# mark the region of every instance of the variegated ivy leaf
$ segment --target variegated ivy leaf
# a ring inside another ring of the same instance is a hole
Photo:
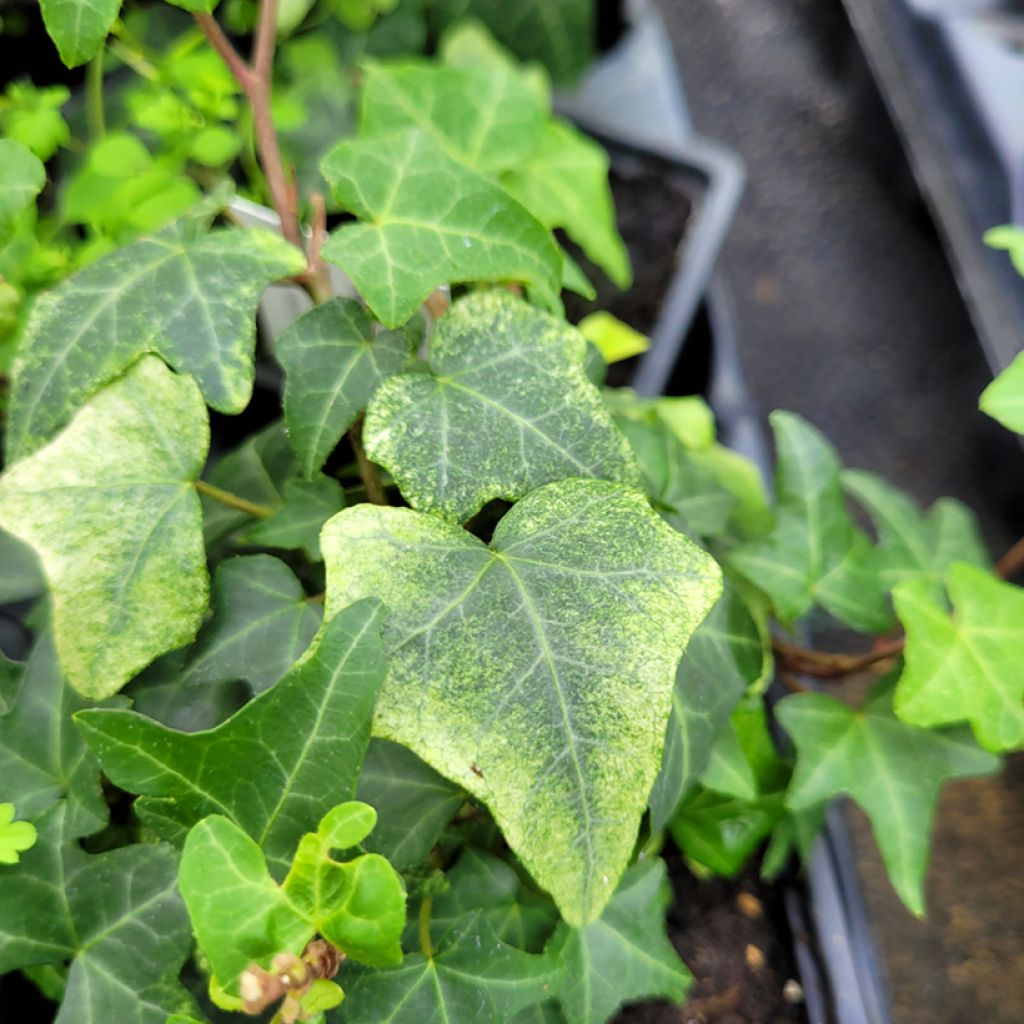
[[[307,478],[314,476],[385,378],[401,371],[410,354],[410,340],[404,333],[393,331],[380,332],[358,302],[348,299],[337,298],[314,308],[294,322],[278,339],[276,353],[285,373],[284,408],[289,437]]]
[[[905,666],[895,694],[895,712],[906,723],[927,727],[969,721],[980,744],[993,751],[1010,750],[1024,745],[1024,589],[999,580],[991,574],[965,564],[955,564],[947,571],[946,584],[954,615],[936,600],[925,581],[902,582],[893,593],[897,614],[906,631]]]
[[[947,779],[988,774],[998,769],[999,759],[979,748],[966,728],[931,730],[906,725],[893,715],[891,685],[882,684],[859,712],[824,694],[797,694],[786,697],[776,707],[776,714],[797,747],[797,763],[786,801],[796,811],[806,810],[842,794],[852,797],[869,815],[891,881],[908,909],[920,917],[924,912],[923,884],[928,855],[932,820],[941,787]]]
[[[109,778],[129,792],[144,794],[135,804],[140,816],[163,836],[181,844],[189,827],[212,813],[227,816],[243,828],[261,847],[276,878],[284,877],[301,834],[315,829],[321,817],[336,803],[354,795],[357,776],[366,751],[374,703],[384,672],[378,632],[383,613],[377,602],[363,602],[334,617],[324,629],[317,646],[276,685],[250,702],[219,727],[201,733],[179,733],[129,711],[93,710],[79,713],[75,718]]]
[[[119,1024],[163,1024],[171,1013],[193,1011],[195,1005],[177,978],[192,943],[186,910],[177,892],[175,852],[167,846],[154,844],[132,845],[97,855],[85,854],[66,824],[66,804],[58,803],[37,822],[38,840],[16,866],[0,866],[0,973],[31,966],[71,962],[64,997],[54,1024],[79,1024],[84,1021],[115,1021]]]
[[[769,535],[739,546],[729,556],[729,564],[770,596],[779,619],[788,624],[807,614],[816,603],[853,628],[869,632],[885,631],[892,623],[869,541],[855,526],[846,506],[840,480],[840,465],[834,450],[817,430],[794,413],[776,412],[771,415],[778,456],[776,521]]]
[[[497,290],[470,295],[456,302],[435,328],[425,369],[392,377],[382,383],[367,409],[363,436],[368,456],[389,471],[412,506],[463,523],[494,497],[514,500],[541,484],[569,477],[599,477],[636,485],[640,478],[626,440],[614,426],[597,390],[584,373],[585,340],[575,329],[506,292]]]
[[[927,513],[922,513],[908,496],[876,474],[853,470],[842,473],[843,488],[868,510],[880,539],[876,554],[880,582],[885,590],[890,590],[900,582],[910,579],[925,579],[938,599],[942,597],[945,572],[953,562],[966,562],[984,568],[990,564],[974,515],[965,505],[951,498],[939,499]]]
[[[985,390],[980,398],[980,408],[1008,429],[1024,435],[1024,354],[1020,354]]]
[[[158,655],[186,644],[195,636],[207,604],[208,584],[199,500],[193,485],[205,461],[209,438],[206,410],[194,380],[174,374],[155,357],[144,357],[121,379],[98,392],[48,446],[14,464],[0,479],[0,525],[30,544],[38,553],[53,594],[53,620],[57,651],[68,680],[80,693],[98,700],[111,695]]]
[[[658,769],[677,662],[690,636],[721,592],[720,572],[710,557],[655,516],[640,493],[605,481],[575,479],[541,487],[516,504],[497,526],[490,547],[457,526],[411,510],[360,505],[343,511],[325,526],[321,541],[327,565],[327,616],[362,596],[378,596],[390,609],[382,639],[391,664],[374,723],[377,734],[407,745],[431,765],[488,804],[509,843],[540,884],[551,892],[568,922],[583,926],[601,913],[631,855],[642,807]]]
[[[63,282],[36,302],[29,319],[14,368],[6,446],[9,460],[21,458],[38,448],[71,418],[72,413],[101,386],[119,375],[144,353],[157,353],[176,369],[194,375],[209,405],[225,413],[240,413],[249,402],[253,383],[254,313],[263,290],[270,282],[303,270],[303,254],[269,231],[226,229],[193,235],[185,228],[174,228],[111,253]]]
[[[0,246],[6,243],[18,216],[42,189],[46,181],[45,166],[27,147],[12,139],[0,139]]]
[[[56,45],[62,61],[67,67],[74,67],[85,63],[94,57],[101,47],[120,10],[122,0],[38,0],[47,32]]]
[[[321,167],[339,202],[363,222],[337,227],[324,245],[323,256],[344,268],[376,317],[386,326],[394,328],[407,321],[438,284],[468,282],[518,282],[526,285],[541,305],[558,311],[563,262],[557,246],[545,228],[503,189],[451,157],[442,146],[422,130],[412,129],[385,136],[346,140],[328,154]]]
[[[560,982],[555,991],[569,1024],[605,1024],[624,1003],[644,998],[661,997],[680,1003],[694,981],[665,932],[665,914],[672,900],[663,860],[655,858],[638,862],[628,870],[600,918],[581,929],[561,923],[546,950],[558,963]]]

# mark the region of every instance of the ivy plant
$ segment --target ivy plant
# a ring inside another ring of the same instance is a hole
[[[0,273],[19,265],[0,481],[0,601],[15,605],[32,645],[24,660],[0,659],[0,971],[20,971],[58,1006],[55,1019],[194,1024],[245,1014],[332,1024],[452,1020],[604,1024],[628,1001],[685,998],[693,979],[665,930],[671,890],[662,844],[673,842],[694,870],[732,876],[754,855],[769,878],[809,848],[831,799],[848,796],[866,811],[897,894],[921,914],[933,811],[945,781],[995,772],[1001,754],[1024,746],[1024,543],[993,565],[967,507],[945,499],[926,511],[880,477],[843,467],[828,440],[797,415],[774,413],[775,493],[749,462],[717,441],[713,413],[699,397],[645,398],[603,386],[603,360],[641,353],[645,339],[602,313],[577,326],[564,318],[562,291],[593,292],[570,249],[621,289],[631,281],[600,146],[551,112],[551,81],[579,73],[589,50],[590,5],[581,0],[508,4],[479,0],[334,0],[126,7],[112,1],[43,0],[40,13],[67,65],[88,64],[85,104],[97,138],[81,147],[62,113],[68,92],[15,84],[0,102]],[[982,408],[1021,431],[1024,377],[1015,363],[982,397]],[[276,338],[256,327],[261,300],[291,288],[296,313]],[[822,623],[865,635],[862,653],[829,653],[807,642]],[[280,231],[241,227],[234,191],[271,202]],[[104,92],[104,69],[120,63],[136,76]],[[991,240],[1015,253],[1018,234],[1006,229]]]

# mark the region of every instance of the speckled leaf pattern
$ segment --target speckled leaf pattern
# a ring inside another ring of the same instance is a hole
[[[302,271],[305,262],[299,251],[268,231],[225,229],[191,238],[173,231],[141,240],[100,259],[41,297],[32,310],[14,367],[6,450],[11,461],[38,448],[69,420],[74,411],[103,384],[115,378],[145,352],[159,354],[173,367],[196,377],[207,403],[224,413],[240,413],[248,403],[252,390],[256,306],[265,287],[276,279]]]
[[[392,474],[407,501],[417,509],[437,513],[457,523],[467,520],[491,498],[514,500],[541,484],[570,477],[597,477],[637,485],[641,480],[627,441],[614,425],[596,389],[584,373],[585,340],[574,328],[503,291],[489,291],[462,298],[438,323],[430,342],[428,365],[424,370],[394,376],[380,386],[367,411],[363,437],[368,455]]]
[[[893,715],[891,686],[883,685],[859,712],[824,694],[797,694],[786,697],[776,706],[776,714],[797,747],[797,763],[786,801],[796,811],[804,811],[840,795],[850,795],[869,815],[891,882],[908,908],[920,917],[924,912],[923,884],[929,850],[931,826],[941,786],[948,779],[988,774],[999,769],[999,759],[979,748],[966,728],[929,730],[906,725]]]
[[[111,695],[157,656],[188,643],[195,636],[209,597],[199,500],[193,484],[202,467],[210,439],[205,407],[194,380],[172,373],[155,357],[147,357],[81,408],[67,428],[44,448],[12,466],[0,480],[0,525],[31,545],[39,555],[53,595],[53,618],[57,651],[67,678],[80,693],[97,700]]]
[[[277,343],[277,357],[286,373],[284,405],[288,433],[307,479],[314,476],[385,378],[401,371],[411,352],[408,336],[399,332],[378,332],[375,324],[355,300],[336,298],[309,311],[282,333]]]
[[[669,721],[662,764],[649,798],[653,829],[662,830],[689,789],[695,784],[708,762],[714,741],[745,690],[763,675],[769,662],[764,641],[746,604],[733,587],[728,583],[722,597],[693,635],[676,672],[672,711]]]
[[[19,215],[42,189],[46,181],[46,172],[43,164],[27,147],[12,139],[0,139],[0,246],[6,242]]]
[[[118,786],[143,795],[135,809],[163,835],[180,843],[189,828],[208,814],[218,813],[234,820],[260,845],[276,878],[284,877],[301,835],[315,829],[322,815],[341,800],[352,797],[368,742],[373,708],[385,672],[378,633],[383,613],[377,602],[363,602],[335,616],[325,628],[316,647],[276,685],[250,702],[222,725],[206,732],[187,734],[165,728],[133,712],[109,710],[82,711],[76,719],[106,773]]]
[[[444,1022],[506,1021],[525,1006],[548,999],[556,981],[550,958],[525,953],[500,941],[482,913],[464,919],[450,931],[431,959],[418,952],[407,955],[401,965],[390,969],[369,971],[345,965],[338,979],[347,993],[341,1019],[347,1024],[437,1024]]]
[[[991,750],[1011,750],[1024,745],[1024,589],[996,579],[991,574],[965,564],[952,565],[945,580],[954,615],[935,599],[924,582],[912,581],[899,585],[893,594],[898,616],[906,631],[905,667],[895,693],[896,715],[909,724],[929,727],[968,720],[980,744]]]
[[[980,408],[1008,429],[1020,434],[1024,434],[1024,354],[1020,354],[985,390],[980,398]]]
[[[671,899],[664,862],[655,857],[631,866],[601,917],[583,929],[560,924],[547,949],[558,962],[560,983],[556,995],[570,1024],[605,1024],[624,1003],[644,998],[661,997],[679,1003],[694,981],[666,935],[664,916]]]
[[[788,624],[807,614],[816,603],[853,628],[870,632],[885,631],[892,623],[868,539],[856,529],[845,503],[840,480],[840,466],[835,451],[815,428],[793,413],[777,412],[770,415],[778,453],[776,518],[773,529],[766,537],[738,546],[728,558],[731,566],[763,590],[771,599],[780,619]]]
[[[974,514],[962,503],[950,498],[939,499],[926,513],[922,513],[908,496],[876,474],[862,471],[845,471],[842,476],[844,489],[868,510],[879,536],[879,543],[876,553],[880,583],[888,591],[904,580],[922,579],[928,582],[937,600],[943,597],[945,572],[954,561],[965,562],[986,568],[990,563]]]
[[[163,1024],[170,1013],[192,1009],[192,1001],[176,978],[192,944],[187,915],[176,886],[176,855],[168,846],[149,844],[129,846],[98,855],[85,854],[66,828],[64,803],[52,807],[37,823],[40,838],[16,866],[0,866],[0,973],[31,965],[70,963],[66,992],[54,1024]]]
[[[487,69],[451,67],[423,59],[407,59],[386,64],[372,63],[366,68],[361,101],[360,133],[365,136],[385,134],[415,127],[427,132],[457,160],[484,173],[494,173],[528,160],[540,145],[544,134],[544,112],[520,73],[508,65],[496,62]]]
[[[490,547],[456,526],[412,510],[359,506],[345,510],[326,525],[321,540],[327,566],[327,615],[363,596],[378,596],[390,609],[382,637],[391,668],[378,705],[375,732],[405,745],[489,806],[511,847],[571,923],[582,925],[600,915],[630,857],[643,805],[658,769],[677,662],[691,635],[721,592],[720,570],[709,556],[660,520],[639,492],[601,480],[571,480],[539,488],[514,506],[496,528]]]
[[[244,680],[257,692],[265,690],[282,677],[306,649],[316,633],[322,617],[322,607],[310,601],[292,571],[281,561],[268,555],[253,555],[229,559],[218,566],[213,583],[212,604],[215,613],[203,628],[188,658],[181,680],[183,687],[197,687],[235,680]]]
[[[558,296],[562,275],[562,257],[545,227],[496,184],[455,160],[430,136],[416,128],[391,135],[344,141],[326,156],[322,170],[344,208],[356,214],[363,223],[345,224],[333,231],[323,248],[324,257],[345,269],[377,319],[392,329],[407,321],[438,284],[475,281],[524,283],[543,306],[560,309]]]
[[[608,180],[609,159],[602,147],[566,122],[555,120],[546,125],[539,148],[530,158],[510,167],[500,178],[504,187],[548,229],[561,228],[579,245],[590,260],[602,268],[614,284],[621,289],[627,288],[632,280],[629,256],[618,232],[613,202]]]
[[[121,0],[38,0],[46,29],[56,45],[62,61],[70,68],[87,62],[99,51],[121,7]]]
[[[101,792],[99,763],[71,721],[71,715],[87,706],[66,684],[61,673],[50,632],[45,630],[37,640],[16,691],[12,688],[10,705],[0,721],[0,794],[16,803],[20,817],[36,819],[62,799],[67,805],[64,827],[69,836],[83,836],[98,831],[108,820],[108,809]],[[0,697],[8,692],[8,686],[0,684]]]

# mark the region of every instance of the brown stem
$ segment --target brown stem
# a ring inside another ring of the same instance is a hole
[[[825,679],[833,679],[863,670],[882,661],[888,660],[900,654],[904,648],[905,638],[901,637],[889,640],[879,640],[872,651],[858,655],[816,651],[783,641],[777,638],[773,639],[773,647],[782,667],[803,674]]]
[[[322,250],[326,235],[326,209],[323,196],[320,192],[314,190],[309,197],[313,212],[307,270],[304,283],[315,302],[322,303],[331,298],[333,292],[328,271],[322,257]]]
[[[362,443],[362,418],[349,429],[349,436],[356,458],[360,475],[369,501],[377,505],[387,505],[388,501],[383,487],[380,481],[376,466],[367,456]]]
[[[200,479],[194,482],[197,491],[223,504],[258,518],[267,518],[273,515],[275,510],[269,506],[252,502],[246,499],[211,484],[204,480]]]
[[[233,76],[247,94],[251,84],[253,73],[249,66],[236,50],[213,16],[205,13],[194,12],[194,17],[207,39],[227,65]]]
[[[1005,552],[1005,554],[998,561],[995,568],[996,573],[1004,579],[1011,579],[1018,575],[1024,568],[1024,536]]]

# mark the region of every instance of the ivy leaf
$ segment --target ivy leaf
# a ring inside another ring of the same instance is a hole
[[[890,879],[905,904],[917,917],[924,914],[923,884],[927,860],[931,826],[940,788],[947,779],[990,774],[999,768],[999,759],[977,747],[966,728],[936,731],[909,726],[895,718],[892,708],[892,687],[884,684],[859,712],[824,694],[794,694],[781,700],[775,712],[797,747],[797,764],[787,796],[788,806],[797,811],[806,810],[840,795],[850,795],[869,815]]]
[[[343,225],[330,234],[322,252],[325,258],[344,268],[376,317],[387,327],[396,327],[408,320],[436,287],[444,283],[511,281],[525,283],[544,307],[558,310],[562,260],[553,239],[538,221],[498,186],[454,159],[426,133],[415,129],[381,137],[346,140],[329,153],[321,167],[339,202],[365,222]]]
[[[132,712],[108,710],[81,711],[75,718],[112,782],[131,792],[143,794],[135,809],[160,834],[181,843],[188,828],[211,813],[226,815],[243,828],[261,847],[276,878],[285,875],[300,836],[315,828],[321,816],[339,801],[354,795],[357,775],[366,750],[374,702],[384,673],[378,631],[383,613],[377,602],[362,602],[336,616],[324,628],[317,646],[274,687],[255,698],[220,726],[207,732],[188,734],[173,731]]]
[[[38,0],[47,32],[56,45],[62,61],[68,67],[76,67],[92,59],[100,49],[121,8],[121,0]]]
[[[727,721],[732,710],[747,688],[770,671],[765,642],[745,602],[731,584],[726,584],[723,596],[694,634],[678,667],[662,765],[649,797],[652,830],[660,831],[664,828],[688,790],[696,783],[708,763],[715,739]]]
[[[584,375],[585,339],[573,328],[501,290],[469,295],[453,305],[434,330],[426,369],[389,378],[379,387],[367,411],[363,435],[368,456],[391,473],[409,503],[420,510],[438,513],[455,522],[466,521],[493,497],[514,500],[541,484],[569,477],[599,477],[632,484],[640,480],[626,441],[615,428],[597,390]]]
[[[408,954],[399,967],[368,971],[344,965],[339,979],[346,992],[344,1018],[347,1024],[376,1024],[385,1019],[394,1024],[420,1024],[424,1021],[505,1021],[526,1006],[548,998],[556,980],[549,957],[529,954],[500,942],[483,913],[478,913],[463,920],[447,934],[430,957],[420,953]]]
[[[556,995],[570,1024],[604,1024],[624,1003],[644,998],[663,997],[680,1004],[692,984],[692,976],[680,959],[665,932],[665,914],[672,898],[663,861],[656,858],[638,862],[625,873],[618,889],[600,917],[583,929],[561,924],[548,946],[548,953],[557,960],[561,982]]]
[[[359,776],[356,797],[377,809],[378,819],[376,828],[364,844],[367,850],[383,854],[397,870],[409,870],[421,864],[465,799],[463,791],[436,772],[406,748],[386,740],[374,739],[370,744]]]
[[[221,412],[237,414],[249,403],[253,382],[254,314],[263,289],[272,281],[302,271],[305,262],[300,252],[269,231],[229,229],[217,230],[192,238],[172,229],[112,252],[66,280],[36,301],[25,330],[14,369],[6,447],[9,460],[20,459],[38,448],[69,420],[74,411],[101,386],[118,376],[144,353],[158,353],[175,369],[194,375],[208,404]]]
[[[640,493],[600,480],[569,480],[539,488],[515,505],[496,527],[490,548],[459,527],[411,510],[360,505],[343,511],[326,525],[321,539],[327,567],[327,615],[363,596],[378,596],[390,608],[382,639],[391,664],[377,711],[375,733],[410,747],[424,760],[488,804],[509,843],[538,882],[553,895],[565,919],[581,926],[600,914],[631,854],[641,810],[658,769],[677,661],[690,636],[721,592],[719,570],[710,557],[658,519]]]
[[[317,933],[352,959],[382,967],[401,960],[399,940],[405,921],[405,895],[401,881],[388,862],[377,854],[365,854],[343,863],[332,858],[331,851],[337,844],[329,826],[339,811],[354,809],[347,803],[325,816],[318,830],[303,836],[286,879],[279,887],[269,872],[262,848],[231,820],[216,814],[204,819],[190,831],[183,849],[179,874],[181,890],[201,949],[209,960],[216,984],[230,996],[237,995],[242,974],[253,962],[266,969],[278,953],[299,954]]]
[[[884,589],[889,590],[904,580],[921,578],[927,581],[938,598],[944,595],[944,574],[954,561],[966,562],[985,568],[989,561],[974,515],[967,507],[954,499],[944,498],[936,502],[926,514],[922,514],[908,496],[876,474],[854,470],[843,472],[842,479],[845,490],[868,510],[880,538],[876,551],[879,567],[879,577]]]
[[[284,504],[271,516],[261,521],[248,532],[248,540],[254,544],[287,550],[301,550],[313,563],[321,560],[319,534],[323,524],[345,505],[344,491],[338,481],[319,473],[312,481],[289,481],[284,484]]]
[[[768,594],[780,619],[787,625],[807,614],[816,602],[841,621],[861,631],[884,632],[892,622],[873,562],[873,555],[866,537],[856,529],[844,501],[840,478],[840,465],[834,450],[817,430],[793,413],[776,412],[770,415],[778,452],[776,523],[766,537],[740,545],[729,557],[731,566]]]
[[[226,681],[243,680],[250,684],[255,692],[266,690],[283,676],[309,645],[321,623],[322,608],[308,599],[299,581],[283,562],[268,555],[253,555],[229,559],[219,565],[214,578],[212,600],[214,615],[203,628],[189,657],[181,681],[183,687],[199,687]]]
[[[25,666],[21,663],[7,658],[4,653],[0,650],[0,719],[10,713],[18,699],[21,684],[23,679]]]
[[[447,66],[423,59],[407,59],[386,64],[371,63],[366,67],[361,102],[360,135],[379,136],[417,127],[428,134],[456,160],[487,175],[529,160],[544,138],[544,113],[528,85],[514,68],[497,61],[485,68]]]
[[[209,442],[209,428],[201,395],[193,379],[174,374],[156,358],[146,356],[123,377],[94,396],[47,447],[11,466],[0,480],[0,524],[36,549],[53,593],[53,619],[57,651],[68,680],[81,694],[98,700],[109,696],[158,655],[186,644],[194,637],[209,599],[199,500],[193,485],[201,470]]]
[[[1024,617],[1024,590],[967,564],[953,564],[947,572],[946,584],[954,612],[951,617],[944,605],[937,602],[926,584],[918,580],[900,584],[893,593],[897,613],[906,631],[905,666],[895,694],[895,712],[906,724],[928,727],[969,720],[980,744],[993,751],[1014,749],[1024,745]]]
[[[132,845],[94,856],[84,853],[66,826],[66,805],[60,802],[37,822],[39,839],[15,867],[0,867],[0,974],[21,967],[71,961],[64,998],[55,1024],[106,1020],[126,1024],[163,1024],[170,1013],[193,1010],[192,1001],[176,979],[192,943],[186,912],[176,890],[176,853],[165,845]]]
[[[37,830],[30,822],[22,820],[15,821],[15,806],[10,803],[0,803],[0,865],[13,865],[19,862],[21,854],[32,848],[37,839]]]
[[[546,125],[539,147],[529,158],[512,164],[500,179],[504,187],[548,229],[561,228],[579,245],[590,260],[602,268],[614,284],[621,289],[627,288],[632,280],[629,256],[617,228],[613,201],[608,181],[609,158],[601,146],[564,121],[554,120]]]
[[[19,214],[30,204],[46,184],[46,172],[43,164],[27,147],[12,139],[0,139],[0,245],[5,244],[12,232]]]
[[[40,596],[46,588],[38,558],[32,548],[5,531],[0,530],[0,563],[3,567],[3,572],[0,576],[0,605],[16,602]]]
[[[389,331],[377,333],[375,325],[355,300],[336,298],[309,311],[283,332],[277,342],[276,355],[285,371],[284,407],[289,436],[308,479],[314,476],[385,378],[401,371],[410,354],[410,341],[404,333]]]
[[[996,420],[1008,429],[1020,434],[1024,434],[1024,353],[1016,357],[1013,361],[983,392],[980,399],[980,409]]]
[[[3,780],[3,791],[13,798],[23,818],[36,819],[63,798],[67,806],[64,825],[69,835],[82,836],[98,831],[108,820],[108,810],[101,790],[99,764],[70,720],[75,712],[87,706],[65,683],[59,666],[51,632],[47,630],[40,635],[25,667],[24,675],[7,712],[0,720],[0,776]]]

